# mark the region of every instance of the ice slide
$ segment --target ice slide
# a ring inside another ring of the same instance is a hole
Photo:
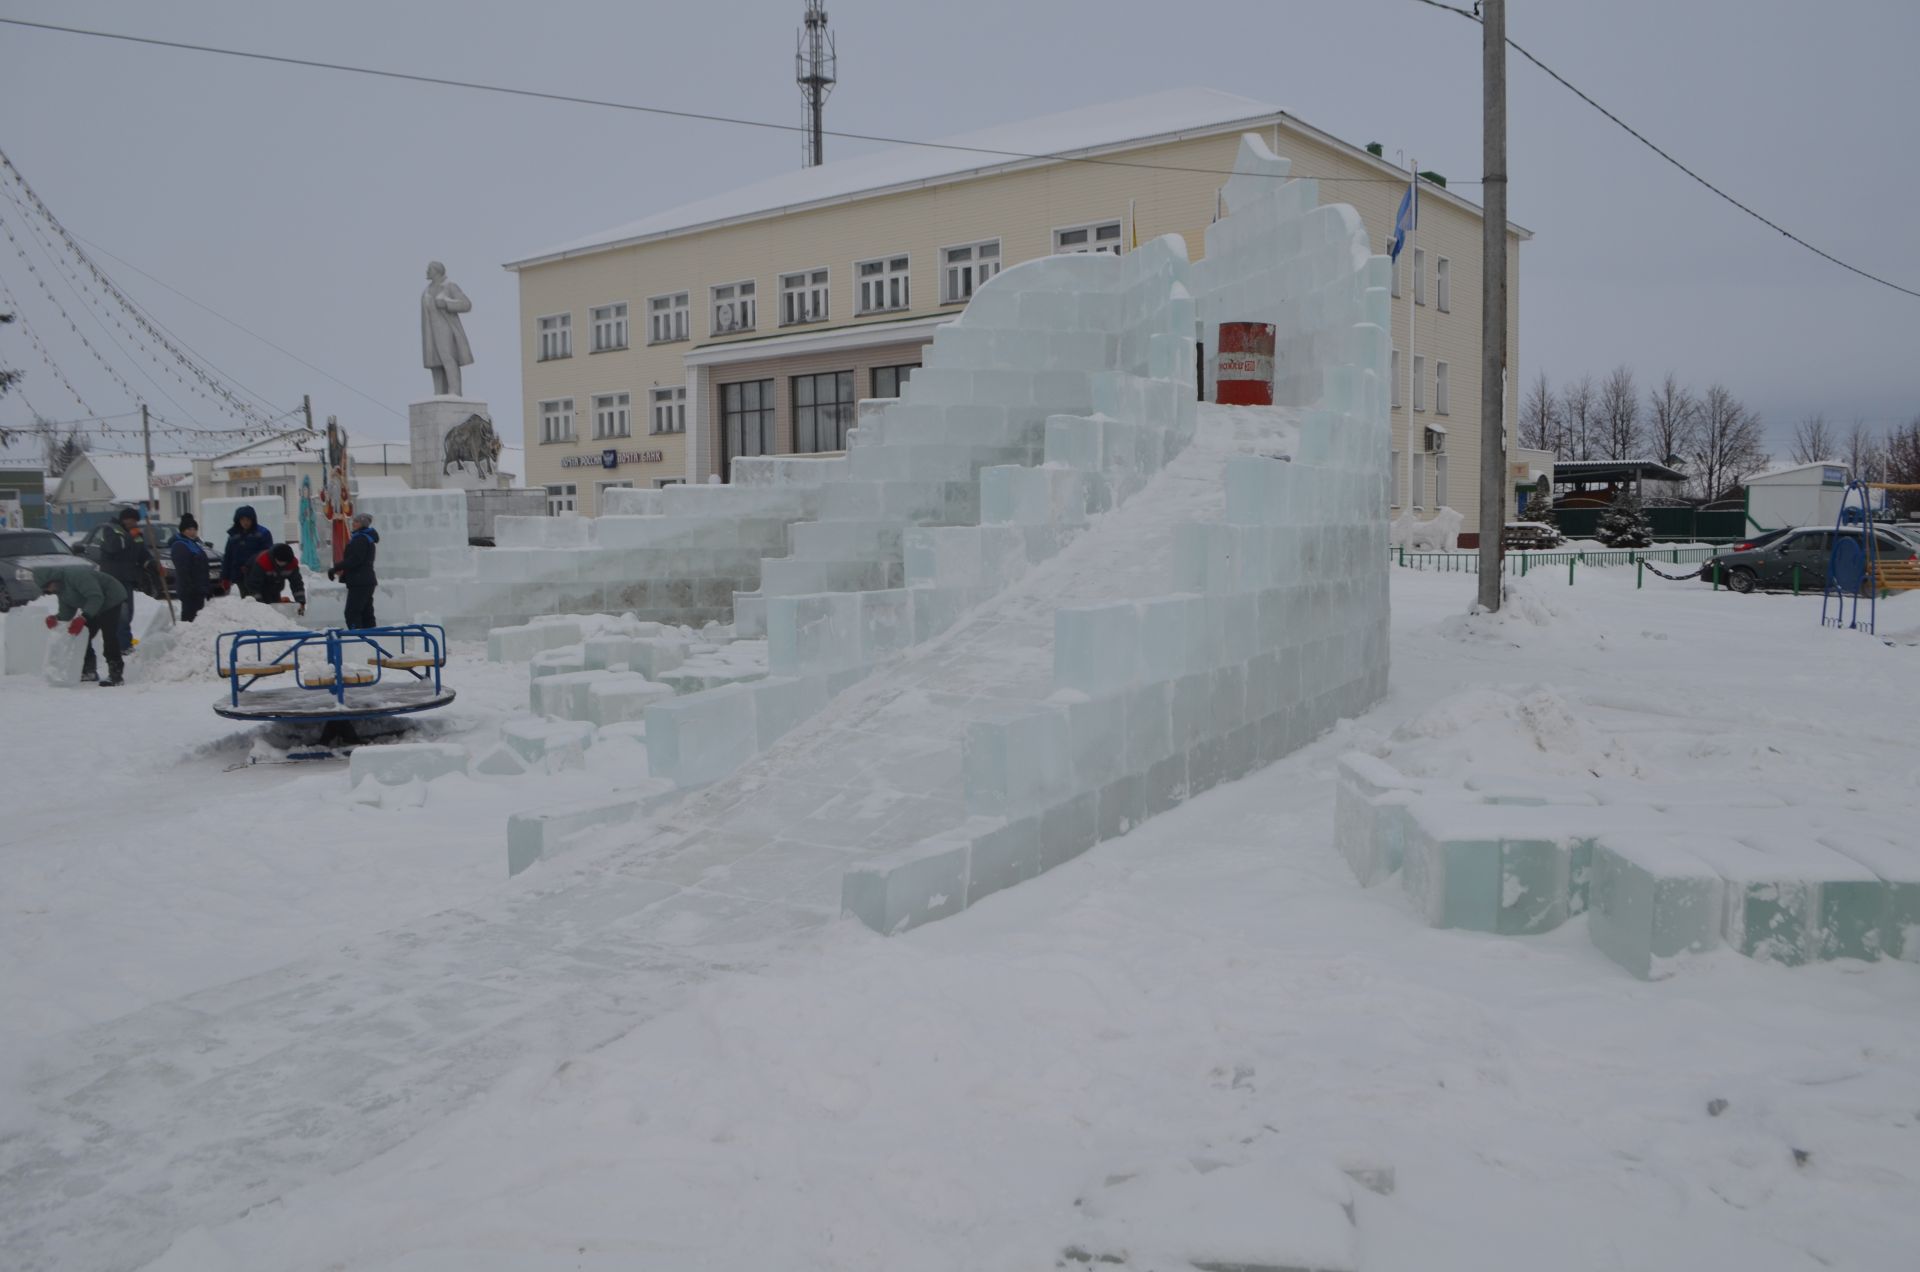
[[[1249,138],[1198,265],[1164,242],[1118,258],[1058,258],[1007,271],[944,336],[955,360],[877,422],[871,450],[923,449],[918,459],[846,457],[846,472],[807,495],[821,524],[902,521],[903,589],[763,594],[778,680],[823,675],[837,692],[761,747],[754,703],[754,750],[658,821],[605,828],[599,847],[554,862],[485,900],[280,969],[149,1008],[67,1039],[66,1062],[30,1080],[19,1130],[0,1142],[0,1171],[10,1182],[0,1241],[18,1268],[138,1268],[195,1225],[217,1223],[375,1156],[482,1093],[519,1063],[587,1051],[676,1006],[691,983],[768,959],[782,938],[850,912],[886,932],[940,917],[1061,861],[1171,804],[1286,753],[1380,694],[1386,678],[1387,273],[1351,209],[1319,206],[1311,181],[1284,181],[1285,164]],[[1177,436],[1194,321],[1267,320],[1278,327],[1277,410],[1200,412],[1191,435],[1117,509],[1092,518],[1071,497],[1150,428]],[[960,462],[939,430],[996,393],[1037,395],[1046,376],[1082,377],[1090,400],[1044,421],[1048,465],[989,464],[975,480],[980,524],[970,524],[964,477],[931,482],[852,466]],[[1079,324],[1083,315],[1114,338],[1082,341],[1082,369],[1006,372],[1022,323]],[[1075,517],[1087,524],[1056,553],[993,576],[995,545]],[[891,591],[956,589],[936,632],[884,623]],[[1140,381],[1136,416],[1090,427],[1096,375]],[[699,728],[680,734],[678,762],[702,759]],[[635,517],[623,535],[671,533],[658,517]],[[859,533],[823,530],[823,561]],[[852,638],[861,661],[834,671]],[[891,583],[874,577],[792,585]]]

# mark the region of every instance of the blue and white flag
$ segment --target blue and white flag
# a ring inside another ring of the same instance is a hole
[[[1390,252],[1390,256],[1395,262],[1403,247],[1407,234],[1416,228],[1417,218],[1417,204],[1414,187],[1410,185],[1399,206],[1396,216]]]

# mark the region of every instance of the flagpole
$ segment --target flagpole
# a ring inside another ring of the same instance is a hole
[[[1409,202],[1409,222],[1406,250],[1410,258],[1409,281],[1407,292],[1409,311],[1407,362],[1408,370],[1408,391],[1406,401],[1406,484],[1407,498],[1402,514],[1410,517],[1415,504],[1414,476],[1415,414],[1416,365],[1415,360],[1415,326],[1417,311],[1416,295],[1420,283],[1417,252],[1418,204],[1417,187],[1417,157],[1410,159]]]

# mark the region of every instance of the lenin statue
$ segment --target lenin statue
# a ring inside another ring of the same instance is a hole
[[[472,310],[471,302],[457,285],[447,279],[444,265],[436,261],[427,266],[428,284],[421,297],[421,314],[424,366],[432,371],[435,396],[461,396],[461,368],[474,362],[459,314]]]

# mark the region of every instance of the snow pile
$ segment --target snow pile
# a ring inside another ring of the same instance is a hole
[[[144,641],[127,664],[128,679],[137,683],[173,683],[214,678],[216,674],[215,649],[217,637],[228,632],[248,630],[280,631],[301,629],[290,608],[228,596],[210,601],[191,624],[176,623],[165,632]]]
[[[1575,777],[1638,776],[1638,767],[1617,742],[1600,734],[1551,687],[1535,686],[1515,692],[1492,688],[1474,688],[1454,695],[1396,729],[1378,754],[1408,776],[1461,779],[1470,773]]]
[[[1502,609],[1492,615],[1477,608],[1465,614],[1454,615],[1442,621],[1439,631],[1446,639],[1464,642],[1487,642],[1501,644],[1519,644],[1537,636],[1545,636],[1559,619],[1561,611],[1549,598],[1547,584],[1542,580],[1521,580],[1510,578],[1504,580]]]

